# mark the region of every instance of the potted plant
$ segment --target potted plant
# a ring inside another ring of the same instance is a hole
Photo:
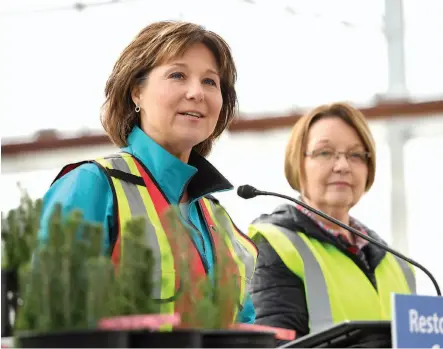
[[[163,225],[172,232],[170,244],[174,252],[175,264],[180,277],[180,290],[176,295],[176,301],[188,305],[180,314],[161,314],[161,304],[153,298],[152,291],[157,282],[167,282],[156,278],[157,262],[149,248],[145,244],[145,218],[136,218],[126,223],[122,237],[121,263],[115,268],[109,257],[103,255],[103,230],[101,226],[84,222],[81,213],[76,211],[63,220],[61,206],[56,206],[48,227],[48,242],[36,247],[32,261],[20,267],[20,281],[23,303],[18,309],[16,332],[19,345],[23,347],[202,347],[222,346],[227,347],[272,347],[273,333],[231,329],[233,316],[238,306],[239,290],[231,259],[219,257],[214,270],[214,277],[200,280],[197,285],[191,284],[191,256],[185,247],[189,240],[188,231],[182,222],[177,207],[171,207],[162,218]],[[219,256],[227,256],[226,232],[220,231],[218,242]],[[40,216],[35,213],[32,217]]]
[[[103,256],[102,250],[103,238],[102,226],[85,223],[80,212],[73,212],[66,220],[62,219],[61,208],[59,204],[54,211],[48,227],[49,237],[47,242],[37,247],[32,261],[20,269],[20,283],[22,290],[23,305],[19,307],[15,330],[19,347],[127,347],[127,336],[123,333],[97,329],[97,323],[102,316],[107,313],[110,300],[108,290],[112,287],[114,271],[110,259]]]
[[[122,330],[127,329],[128,333],[129,346],[133,348],[146,348],[173,347],[180,348],[201,346],[201,337],[198,331],[173,328],[180,324],[181,319],[180,314],[161,314],[161,304],[153,298],[153,290],[156,283],[169,282],[156,277],[161,273],[157,269],[157,263],[151,251],[145,244],[145,219],[141,217],[128,222],[122,235],[121,252],[121,260],[116,273],[116,280],[113,290],[113,298],[110,310],[110,317],[101,320],[99,325],[103,328],[110,328]],[[164,217],[168,223],[174,230],[173,239],[170,243],[175,246],[181,246],[184,231],[179,229],[180,219],[175,208],[171,208]],[[186,250],[178,249],[185,252],[174,256],[178,264],[185,266],[186,260]]]
[[[12,336],[17,307],[19,299],[18,271],[21,266],[29,262],[33,250],[35,245],[38,223],[42,204],[42,200],[32,201],[27,193],[19,187],[21,194],[20,204],[18,208],[10,210],[5,217],[2,212],[1,223],[2,249],[1,276],[2,285],[1,292],[1,322],[2,326],[1,333],[1,337],[8,337]]]

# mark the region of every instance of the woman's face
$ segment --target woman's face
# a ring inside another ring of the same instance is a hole
[[[357,203],[364,194],[368,176],[367,154],[363,144],[355,129],[340,118],[331,116],[318,120],[311,126],[307,136],[306,153],[304,161],[304,183],[302,183],[302,195],[307,198],[312,205],[322,210],[329,211],[338,209],[347,211]]]
[[[223,102],[220,85],[220,79],[216,59],[210,50],[203,44],[193,44],[182,56],[155,67],[149,74],[143,86],[133,94],[134,103],[140,107],[142,129],[152,138],[167,150],[175,155],[185,152],[189,153],[194,146],[209,138],[214,131],[220,114]]]

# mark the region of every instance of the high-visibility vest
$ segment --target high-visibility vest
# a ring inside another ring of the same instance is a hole
[[[286,228],[268,223],[257,223],[250,226],[249,235],[256,243],[262,239],[266,239],[279,256],[288,269],[300,278],[304,283],[309,319],[309,327],[311,333],[330,327],[334,324],[348,320],[391,320],[391,293],[407,294],[415,293],[415,276],[411,265],[389,253],[386,254],[375,270],[376,290],[364,273],[354,261],[336,247],[330,244],[321,242],[301,232],[294,232]]]
[[[161,314],[185,313],[189,311],[186,299],[196,295],[188,294],[184,295],[181,283],[179,257],[186,251],[186,257],[189,262],[190,278],[188,285],[196,284],[208,275],[208,268],[189,233],[179,242],[183,245],[179,246],[174,232],[167,228],[161,218],[163,213],[170,207],[170,203],[157,184],[148,170],[143,163],[132,155],[127,153],[120,153],[108,157],[68,165],[63,168],[56,180],[80,165],[84,163],[95,163],[103,170],[107,177],[111,186],[114,198],[114,203],[117,235],[112,250],[112,259],[115,265],[119,264],[122,250],[121,246],[126,224],[131,218],[143,216],[146,218],[145,239],[147,245],[151,248],[156,261],[155,279],[162,280],[154,286],[153,296],[160,304],[160,310]],[[228,279],[237,278],[239,299],[233,300],[235,305],[231,316],[234,323],[238,310],[242,309],[247,289],[253,275],[258,253],[255,244],[244,234],[240,232],[224,209],[213,199],[203,197],[198,203],[213,245],[214,257],[214,269],[217,264],[217,260],[223,260],[225,268],[222,272]],[[223,241],[218,231],[225,231]]]

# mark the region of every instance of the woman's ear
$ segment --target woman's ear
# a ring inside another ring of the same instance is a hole
[[[145,74],[141,77],[136,78],[136,79],[132,88],[131,89],[131,98],[133,102],[136,106],[140,106],[141,101],[142,97],[143,87],[144,89],[148,76],[147,72],[146,74]]]
[[[134,104],[138,106],[140,105],[140,92],[141,90],[139,85],[136,85],[131,91],[131,98]]]

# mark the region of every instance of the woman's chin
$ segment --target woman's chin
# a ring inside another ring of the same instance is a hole
[[[195,129],[184,129],[179,132],[175,132],[175,137],[177,141],[177,143],[184,144],[192,148],[194,146],[204,141],[209,137],[206,132],[202,132],[201,130]]]
[[[327,200],[328,204],[332,207],[341,207],[348,208],[352,205],[353,201],[353,199],[352,195],[345,193],[331,193],[327,195]]]

